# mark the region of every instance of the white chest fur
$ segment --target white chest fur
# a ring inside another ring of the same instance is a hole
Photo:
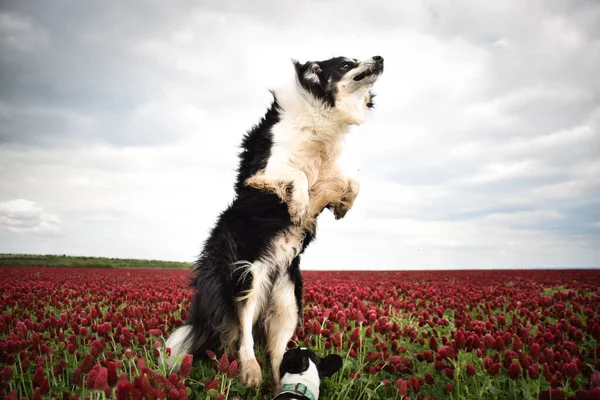
[[[358,193],[358,183],[348,177],[339,169],[337,162],[342,150],[344,136],[352,125],[358,122],[348,117],[349,110],[355,110],[360,102],[364,108],[364,97],[355,92],[343,93],[336,103],[336,107],[332,107],[313,97],[294,83],[276,90],[274,94],[280,107],[280,120],[272,127],[273,141],[270,155],[266,168],[248,179],[246,184],[255,188],[271,191],[287,202],[291,218],[295,225],[312,231],[316,225],[316,219],[325,207],[331,205],[337,218],[342,218],[352,205]]]
[[[271,156],[267,164],[266,173],[270,175],[283,169],[291,167],[304,173],[308,180],[309,187],[313,185],[319,178],[321,170],[326,170],[335,166],[342,149],[344,135],[350,127],[337,118],[338,112],[321,104],[312,102],[294,91],[294,96],[287,96],[287,90],[276,92],[282,108],[281,120],[273,128],[273,146],[271,150]]]

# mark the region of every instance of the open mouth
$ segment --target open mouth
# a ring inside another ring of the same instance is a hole
[[[371,66],[364,71],[356,75],[353,79],[353,80],[357,82],[362,80],[367,77],[375,75],[380,75],[383,70],[383,65],[378,63],[372,66]]]

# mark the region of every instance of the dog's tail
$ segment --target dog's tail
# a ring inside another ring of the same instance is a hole
[[[192,325],[183,325],[171,333],[166,342],[166,347],[170,349],[170,356],[165,360],[170,369],[178,370],[180,365],[177,359],[184,355],[191,353],[191,348],[190,341],[192,330]],[[174,364],[177,367],[173,368]]]
[[[232,319],[229,312],[225,311],[226,306],[218,302],[210,302],[210,307],[200,298],[197,291],[193,299],[190,319],[182,326],[173,331],[166,341],[166,347],[170,349],[170,355],[165,361],[171,370],[175,371],[179,369],[180,361],[183,355],[192,354],[194,361],[208,358],[207,349],[220,357],[225,349],[229,349],[237,340],[239,327]]]

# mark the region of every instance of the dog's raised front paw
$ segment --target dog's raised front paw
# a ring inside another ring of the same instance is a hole
[[[344,197],[342,201],[345,202],[352,204],[358,195],[358,194],[360,190],[360,183],[356,180],[352,178],[348,178],[348,180],[346,192],[343,197]]]
[[[310,202],[310,198],[307,190],[303,190],[302,188],[296,188],[293,192],[291,197],[288,202],[288,210],[291,219],[294,224],[298,226],[301,226],[307,218],[309,209]]]
[[[301,226],[307,218],[308,211],[308,207],[301,205],[297,203],[291,203],[288,208],[289,213],[292,221],[296,226]]]
[[[262,372],[259,364],[255,358],[252,358],[241,361],[240,368],[240,380],[243,385],[249,388],[252,387],[259,387],[262,383]]]
[[[330,207],[333,212],[335,219],[338,220],[344,218],[350,208],[346,206],[344,206],[340,204],[341,205],[337,205]]]
[[[336,220],[344,218],[347,213],[352,207],[357,196],[360,188],[359,182],[351,178],[349,178],[342,196],[338,202],[328,204],[327,208],[332,211]]]
[[[245,185],[251,187],[261,190],[264,190],[268,188],[268,186],[263,174],[261,173],[257,173],[249,178],[245,181]]]

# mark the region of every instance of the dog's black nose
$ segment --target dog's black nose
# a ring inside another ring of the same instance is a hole
[[[373,59],[375,61],[381,63],[384,61],[383,57],[379,56],[374,56]]]

